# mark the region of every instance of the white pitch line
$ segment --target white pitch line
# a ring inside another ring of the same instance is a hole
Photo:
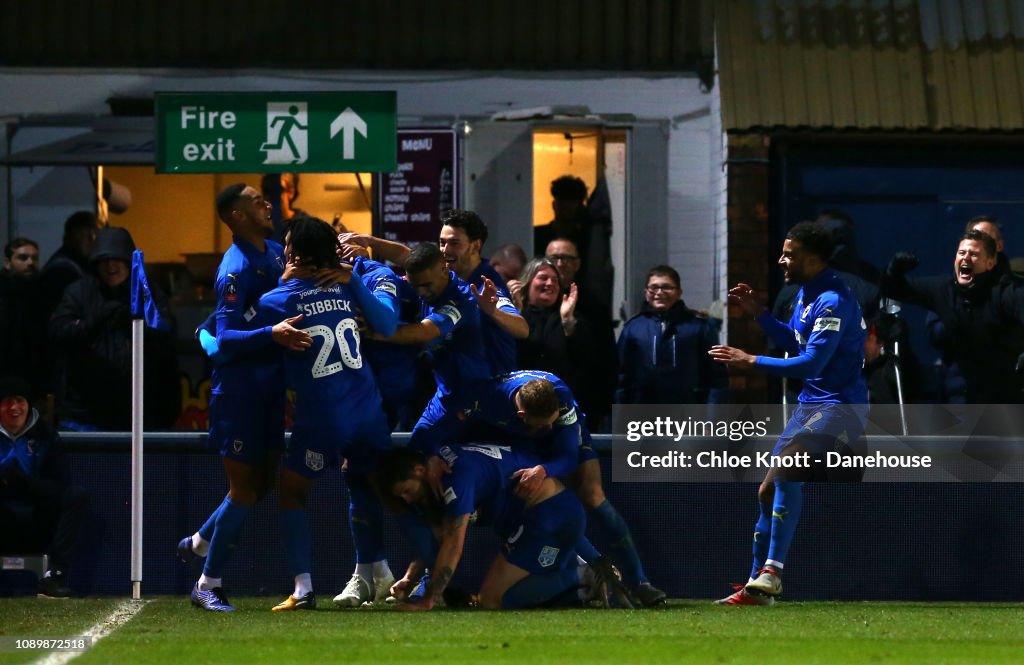
[[[97,643],[133,618],[149,601],[133,600],[127,600],[120,604],[108,616],[79,635],[91,638],[91,644],[90,649],[95,647]],[[34,661],[34,665],[64,665],[85,652],[81,651],[54,651]]]

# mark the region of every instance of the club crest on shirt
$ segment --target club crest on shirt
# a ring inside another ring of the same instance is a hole
[[[232,444],[232,449],[236,454],[241,453],[244,447],[244,442],[241,440],[235,439]]]
[[[307,449],[305,459],[306,466],[313,471],[319,471],[323,469],[324,465],[324,454],[313,451]]]
[[[538,556],[538,563],[543,567],[549,567],[554,564],[561,549],[548,546],[544,546]]]

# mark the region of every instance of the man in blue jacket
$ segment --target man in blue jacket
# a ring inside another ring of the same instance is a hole
[[[707,355],[710,348],[719,343],[720,324],[688,308],[682,298],[681,282],[677,271],[666,265],[657,265],[649,270],[646,280],[645,303],[640,313],[626,323],[618,339],[619,377],[615,403],[621,404],[691,404],[723,402],[727,385],[727,373]]]

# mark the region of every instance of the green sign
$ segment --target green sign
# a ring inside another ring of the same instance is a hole
[[[160,173],[389,172],[396,171],[396,93],[388,92],[202,93],[158,93],[156,97],[157,143],[156,171]]]

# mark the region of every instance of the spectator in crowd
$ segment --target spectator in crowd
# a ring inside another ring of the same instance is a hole
[[[36,242],[20,236],[6,244],[4,268],[0,275],[0,364],[5,370],[28,379],[35,395],[43,395],[49,390],[49,367],[45,336],[38,332],[45,329],[49,315],[42,293],[42,287],[39,275],[39,249]]]
[[[128,430],[131,425],[132,360],[130,290],[130,267],[135,244],[129,232],[125,228],[109,227],[99,232],[91,254],[89,272],[68,288],[49,321],[48,332],[51,341],[63,355],[58,362],[61,381],[57,394],[60,423],[63,428],[85,431],[102,430]],[[144,420],[146,428],[166,428],[174,424],[180,409],[180,392],[175,345],[174,320],[163,292],[153,283],[153,294],[162,318],[169,323],[169,330],[145,329],[145,409]]]
[[[999,221],[995,216],[981,215],[969,219],[964,231],[977,230],[991,237],[995,243],[997,255],[996,265],[993,269],[995,275],[1001,277],[1011,273],[1010,260],[1005,252],[1004,242]]]
[[[640,313],[625,324],[618,340],[619,376],[615,403],[628,404],[691,404],[724,402],[728,380],[723,367],[712,360],[708,354],[711,347],[719,343],[720,323],[688,308],[682,298],[682,289],[678,272],[668,265],[658,265],[649,270],[646,281],[645,302]]]
[[[572,240],[565,238],[557,238],[548,243],[544,256],[557,266],[563,293],[566,293],[572,284],[577,284],[578,296],[577,309],[596,326],[602,341],[608,341],[614,346],[614,327],[608,303],[596,295],[590,284],[585,281],[586,273],[582,270],[583,258],[577,246]]]
[[[507,244],[500,247],[490,258],[490,263],[494,270],[504,279],[506,283],[517,278],[521,273],[523,268],[527,261],[527,258],[523,249],[518,244]]]
[[[81,525],[88,506],[88,496],[84,491],[70,484],[70,475],[58,434],[41,419],[37,410],[31,406],[31,389],[28,382],[20,377],[10,375],[0,378],[0,551],[7,553],[23,553],[44,552],[49,555],[49,566],[39,584],[39,595],[57,598],[69,597],[72,592],[68,585],[68,573],[73,563]]]
[[[610,250],[611,224],[609,219],[588,209],[586,184],[579,178],[569,175],[564,175],[552,181],[550,190],[553,199],[552,204],[554,219],[547,224],[535,227],[534,232],[535,256],[545,256],[548,245],[551,241],[560,238],[571,240],[575,245],[583,263],[583,272],[580,281],[586,284],[594,297],[602,302],[610,310],[613,273]]]
[[[69,216],[65,222],[62,245],[50,258],[43,267],[41,275],[43,292],[48,309],[51,313],[60,301],[67,286],[82,277],[88,271],[90,254],[97,235],[98,225],[98,218],[93,212],[79,211]]]
[[[610,410],[614,381],[613,347],[604,349],[597,338],[595,328],[589,321],[576,313],[578,289],[574,283],[566,294],[562,292],[557,268],[550,260],[542,258],[529,261],[520,281],[524,285],[520,291],[523,315],[529,324],[530,336],[518,342],[519,369],[531,369],[547,371],[562,378],[576,397],[587,416],[587,426],[592,431],[601,431]]]
[[[1012,275],[996,275],[997,246],[992,237],[978,230],[969,230],[962,236],[954,257],[954,274],[952,278],[943,276],[909,279],[905,274],[917,266],[918,260],[911,254],[899,253],[890,261],[882,286],[882,295],[929,309],[936,313],[943,328],[942,346],[948,351],[950,360],[958,365],[965,382],[965,398],[968,403],[1024,403],[1024,289]]]
[[[271,218],[274,226],[274,230],[270,239],[283,245],[285,235],[292,219],[306,212],[293,204],[300,196],[299,185],[300,177],[298,173],[265,174],[261,181],[261,190],[264,197],[272,206]],[[340,225],[340,216],[338,220]]]

